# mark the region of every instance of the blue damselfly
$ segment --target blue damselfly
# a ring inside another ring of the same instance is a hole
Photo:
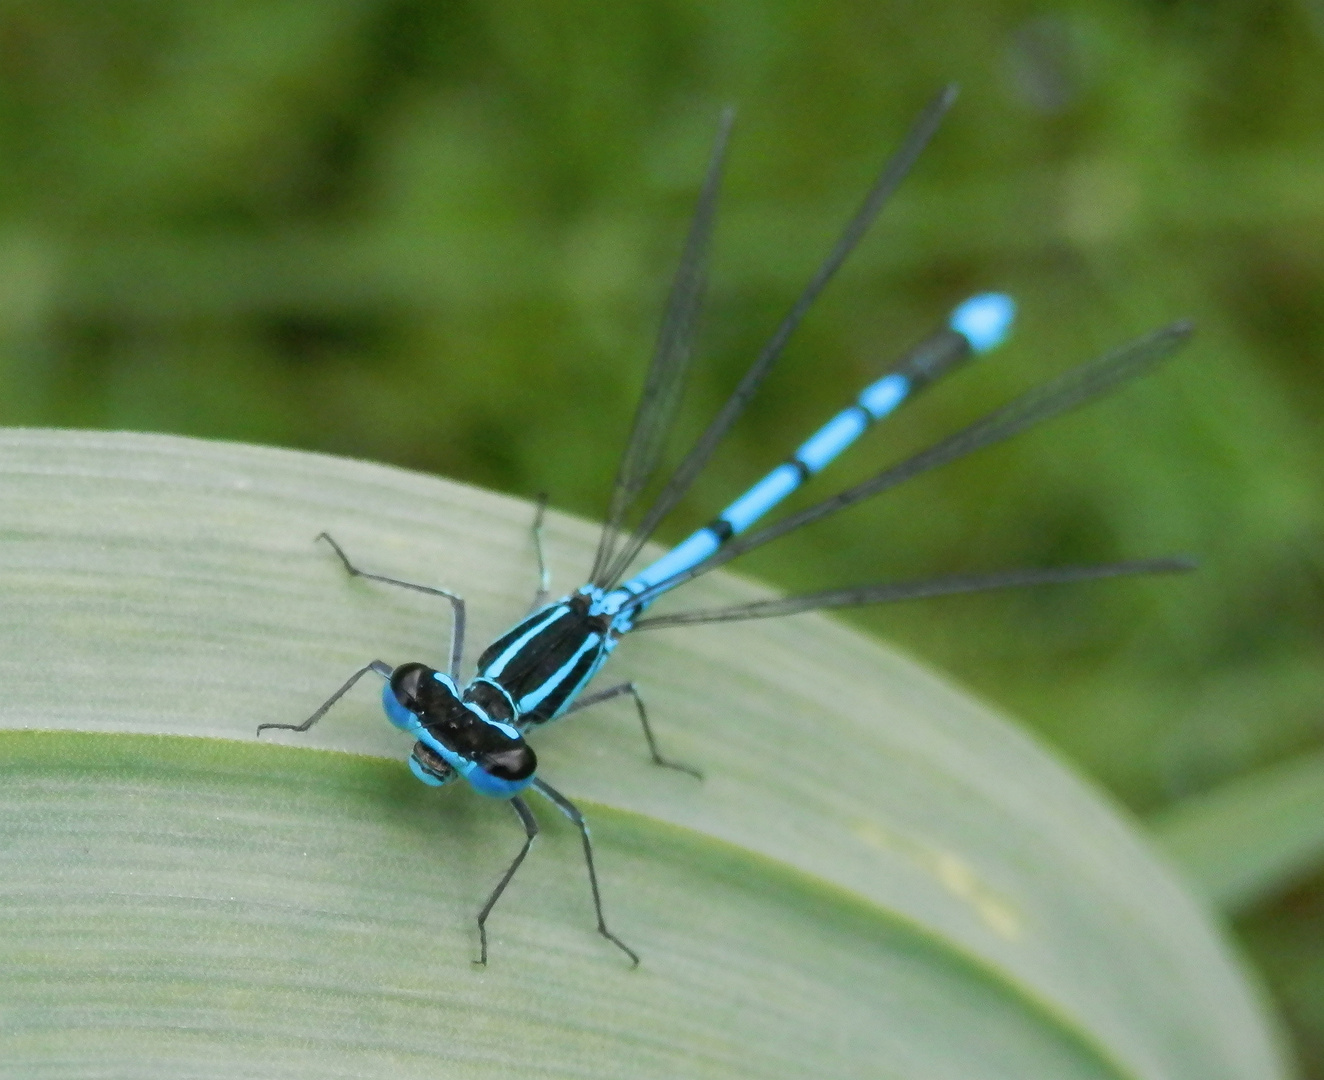
[[[631,577],[626,576],[662,520],[675,508],[775,363],[806,311],[854,248],[928,142],[956,94],[948,87],[925,108],[820,267],[725,404],[632,526],[633,513],[657,471],[689,366],[732,116],[724,114],[661,326],[654,355],[612,491],[609,510],[587,584],[550,603],[540,541],[541,505],[533,528],[542,573],[532,612],[480,654],[473,678],[461,681],[465,628],[465,602],[452,592],[360,570],[328,533],[321,534],[351,575],[441,597],[452,606],[452,636],[448,669],[441,672],[421,663],[367,662],[303,723],[260,725],[305,732],[362,677],[373,672],[385,679],[382,701],[390,721],[416,738],[409,765],[423,783],[440,787],[463,777],[480,793],[509,801],[525,830],[525,842],[479,911],[480,963],[487,963],[486,919],[530,849],[539,827],[521,793],[533,788],[579,828],[600,933],[638,963],[638,955],[608,929],[604,918],[588,828],[575,806],[537,774],[537,759],[525,736],[553,720],[619,696],[632,698],[654,763],[698,775],[698,771],[662,756],[638,690],[631,681],[583,693],[622,637],[633,629],[775,616],[810,610],[1131,574],[1165,573],[1191,569],[1186,559],[1164,558],[1097,565],[1015,570],[845,588],[718,609],[647,616],[647,609],[660,595],[771,540],[1092,400],[1160,363],[1190,335],[1188,324],[1174,323],[1066,372],[942,440],[828,499],[750,533],[753,525],[837,457],[869,427],[969,358],[998,346],[1009,330],[1015,306],[997,292],[974,296],[956,307],[945,325],[925,339],[710,523]]]

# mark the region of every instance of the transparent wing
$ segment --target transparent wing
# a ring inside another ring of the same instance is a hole
[[[768,618],[821,609],[906,601],[932,597],[1051,584],[1063,584],[1112,577],[1187,572],[1196,568],[1196,562],[1187,558],[1173,557],[1083,566],[1011,570],[981,574],[954,575],[909,582],[896,582],[844,588],[721,608],[645,617],[633,624],[635,629]]]
[[[595,583],[607,588],[617,584],[664,517],[674,509],[771,370],[805,313],[857,244],[916,161],[956,97],[956,86],[947,86],[926,106],[828,255],[716,417],[689,451],[621,550],[594,577]]]
[[[626,516],[655,472],[680,401],[692,356],[692,345],[707,283],[707,264],[726,152],[734,119],[734,110],[729,108],[723,112],[682,256],[672,283],[653,356],[614,483],[610,506],[589,580],[596,583],[610,562]]]
[[[1179,322],[1160,329],[1071,370],[1049,382],[1026,393],[933,446],[828,499],[727,544],[708,559],[638,595],[631,606],[644,606],[658,595],[773,540],[898,485],[914,477],[1020,433],[1027,428],[1081,406],[1149,370],[1170,356],[1193,333],[1190,323]]]

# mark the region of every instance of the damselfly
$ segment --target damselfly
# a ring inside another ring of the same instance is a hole
[[[358,670],[301,724],[264,724],[259,727],[306,731],[368,672],[384,678],[383,705],[390,721],[416,738],[409,765],[421,782],[440,787],[463,777],[479,793],[508,801],[525,830],[526,840],[478,912],[481,964],[487,963],[487,918],[529,851],[539,827],[522,794],[532,788],[548,800],[579,829],[599,932],[638,964],[638,955],[609,930],[604,918],[588,827],[574,804],[537,775],[537,759],[525,736],[554,720],[615,697],[631,697],[654,763],[698,775],[697,771],[662,756],[637,687],[629,682],[583,693],[624,634],[638,628],[768,617],[819,609],[1037,584],[1190,569],[1189,560],[1168,558],[1098,565],[1018,570],[846,588],[719,609],[646,617],[645,612],[660,595],[774,539],[1095,398],[1158,364],[1190,335],[1184,322],[1162,328],[1042,385],[924,450],[825,500],[751,533],[752,526],[851,445],[872,423],[891,413],[960,363],[999,344],[1010,328],[1014,304],[1000,293],[975,296],[957,307],[944,327],[924,340],[709,524],[630,578],[626,575],[663,518],[674,509],[773,366],[808,308],[850,253],[913,164],[956,95],[949,86],[925,108],[824,261],[731,396],[632,527],[627,523],[658,467],[685,380],[705,282],[708,250],[732,117],[724,114],[662,322],[655,351],[618,471],[592,570],[582,588],[549,604],[540,536],[541,505],[533,529],[542,574],[531,613],[482,652],[471,680],[460,680],[465,640],[465,601],[451,591],[362,571],[329,535],[321,533],[349,574],[443,598],[452,606],[452,637],[447,671],[416,662],[395,666],[375,659]]]

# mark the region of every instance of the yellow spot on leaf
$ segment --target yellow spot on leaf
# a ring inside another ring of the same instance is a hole
[[[1022,919],[1013,906],[984,883],[965,860],[949,851],[938,849],[890,831],[874,821],[856,820],[852,830],[857,837],[871,848],[909,858],[934,877],[946,891],[968,905],[982,923],[998,936],[1009,941],[1018,941],[1023,933]]]

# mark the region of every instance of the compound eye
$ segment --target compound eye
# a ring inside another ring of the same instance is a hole
[[[395,669],[390,678],[390,686],[397,701],[407,710],[416,714],[422,712],[424,708],[421,698],[423,685],[432,682],[433,670],[420,663],[408,663]]]
[[[478,762],[481,768],[490,775],[501,780],[516,781],[526,779],[536,771],[537,765],[536,755],[529,745],[521,741],[501,750],[482,754]]]

